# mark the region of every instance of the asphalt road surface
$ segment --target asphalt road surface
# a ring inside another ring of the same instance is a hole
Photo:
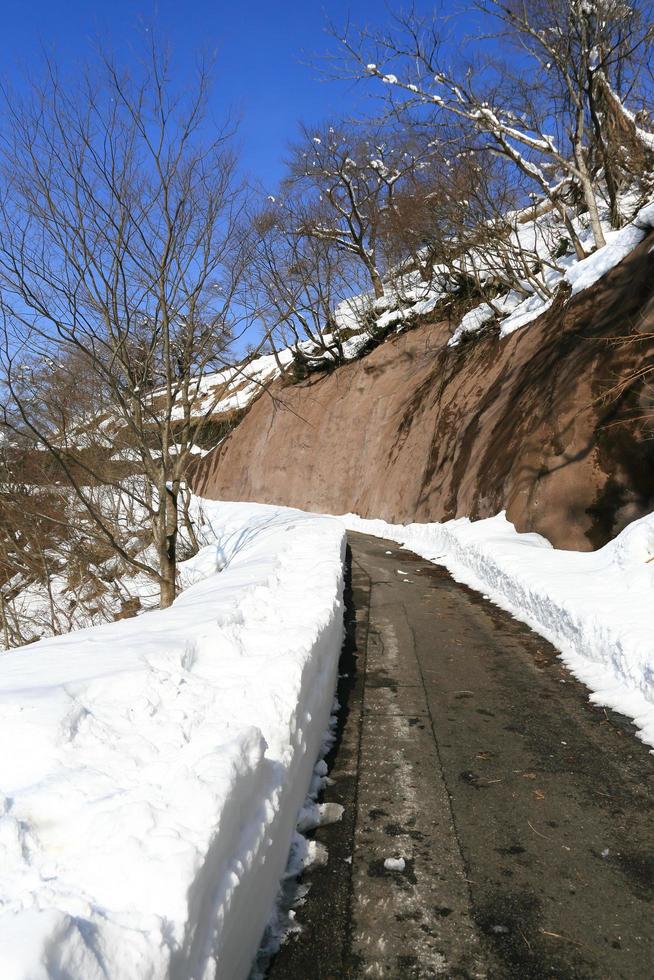
[[[324,797],[346,806],[342,821],[315,832],[329,849],[329,864],[306,876],[311,891],[296,915],[304,930],[286,943],[269,968],[269,980],[334,980],[369,977],[402,978],[622,978],[648,980],[654,976],[654,758],[625,718],[588,702],[588,691],[573,678],[546,641],[438,568],[389,542],[352,532],[347,638],[341,663],[339,740],[329,759],[333,781]],[[405,861],[402,871],[385,866],[388,858]]]

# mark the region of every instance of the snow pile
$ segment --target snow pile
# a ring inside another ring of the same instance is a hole
[[[654,747],[654,560],[654,514],[633,522],[618,537],[594,554],[555,550],[545,538],[535,533],[519,534],[503,513],[495,517],[474,522],[464,518],[438,524],[391,525],[379,520],[365,520],[351,514],[341,518],[348,528],[394,540],[428,560],[444,564],[456,579],[487,595],[491,600],[523,621],[555,645],[574,674],[590,688],[594,702],[611,707],[634,719],[643,740]]]
[[[206,502],[204,533],[207,546],[181,569],[185,589],[171,609],[51,639],[3,654],[0,673],[0,735],[4,749],[0,763],[0,976],[5,980],[70,977],[82,980],[143,980],[147,978],[246,978],[270,914],[332,708],[342,631],[342,567],[345,531],[339,522],[282,508]]]
[[[568,282],[573,296],[596,283],[599,279],[616,266],[643,240],[648,231],[654,228],[654,202],[639,210],[633,221],[620,230],[611,230],[607,219],[604,223],[606,245],[579,262],[572,255],[556,261],[560,269],[548,268],[545,278],[548,288],[552,291],[559,283]],[[500,337],[504,337],[527,325],[547,311],[552,304],[553,299],[544,299],[535,293],[524,300],[513,291],[497,300],[495,304],[500,313],[504,315],[500,323]],[[463,337],[479,330],[497,314],[487,303],[482,303],[465,315],[448,342],[449,347],[458,345]],[[530,246],[535,253],[547,258],[547,254],[542,254],[546,237],[542,235]],[[591,235],[589,230],[584,231],[577,220],[579,236],[586,246],[591,246]],[[551,215],[527,225],[531,230],[546,221],[552,222]]]
[[[191,392],[193,403],[193,416],[202,417],[207,414],[218,415],[243,410],[280,374],[279,364],[285,367],[291,363],[293,355],[291,349],[283,349],[278,355],[278,359],[272,354],[261,356],[232,367],[227,367],[220,371],[205,375]],[[184,416],[183,404],[179,403],[172,413],[173,420],[182,420]]]

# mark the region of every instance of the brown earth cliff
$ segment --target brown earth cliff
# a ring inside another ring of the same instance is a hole
[[[271,392],[262,394],[233,433],[199,464],[193,478],[194,491],[211,498],[283,504],[333,514],[352,512],[397,523],[439,521],[459,516],[488,517],[504,509],[519,530],[537,530],[559,547],[586,550],[600,546],[636,517],[654,509],[654,441],[647,415],[654,415],[654,393],[644,382],[635,382],[616,400],[601,397],[639,365],[654,361],[654,236],[649,236],[631,255],[595,285],[502,341],[489,332],[450,349],[448,324],[427,324],[389,339],[363,359],[295,385],[276,383]],[[635,329],[640,339],[627,343],[613,342]]]

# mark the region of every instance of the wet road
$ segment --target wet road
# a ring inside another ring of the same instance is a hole
[[[589,704],[586,690],[569,674],[547,642],[436,567],[382,539],[351,533],[351,587],[348,600],[348,633],[338,694],[343,705],[339,741],[329,760],[333,782],[324,797],[346,806],[342,822],[315,832],[329,849],[329,864],[307,876],[311,891],[297,915],[305,930],[286,944],[268,972],[271,980],[338,980],[345,977],[428,978],[649,978],[654,976],[654,758],[623,717]],[[385,868],[387,858],[404,859],[402,871]]]

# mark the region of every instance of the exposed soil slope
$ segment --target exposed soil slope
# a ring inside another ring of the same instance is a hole
[[[538,530],[558,547],[584,549],[600,546],[627,523],[654,507],[654,443],[651,426],[636,417],[654,411],[654,397],[645,385],[635,383],[618,401],[600,397],[645,359],[654,359],[654,236],[649,236],[630,256],[592,288],[574,297],[564,310],[553,308],[536,322],[501,341],[489,332],[455,348],[446,348],[449,330],[445,323],[426,325],[393,338],[361,360],[293,386],[277,383],[270,394],[260,396],[236,430],[197,467],[193,489],[206,497],[276,503],[336,514],[350,511],[395,522],[446,520],[456,516],[487,517],[505,508],[519,530]],[[652,335],[636,343],[618,344],[611,341],[634,329]]]

